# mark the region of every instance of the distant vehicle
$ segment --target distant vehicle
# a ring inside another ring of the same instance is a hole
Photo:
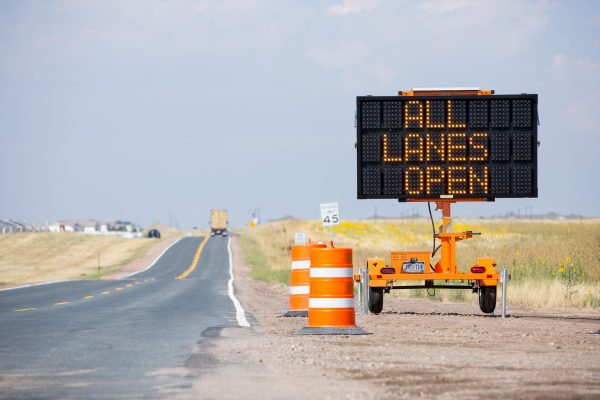
[[[161,238],[161,236],[160,231],[159,231],[156,229],[152,229],[148,231],[147,236],[149,238]]]
[[[210,211],[210,220],[211,236],[220,235],[227,236],[228,216],[227,210],[223,209],[220,210],[214,209]]]

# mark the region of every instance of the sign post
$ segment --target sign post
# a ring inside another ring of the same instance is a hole
[[[295,245],[305,245],[307,244],[306,235],[304,232],[296,232],[294,237],[294,241]]]
[[[320,205],[321,211],[321,221],[323,226],[325,227],[329,226],[330,228],[331,241],[334,242],[334,226],[339,224],[340,220],[339,213],[338,203],[323,203]]]

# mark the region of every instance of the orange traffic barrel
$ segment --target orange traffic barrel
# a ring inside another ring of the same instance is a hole
[[[308,313],[309,294],[310,284],[310,275],[311,253],[314,248],[325,248],[326,244],[308,244],[306,245],[292,245],[291,252],[290,286],[289,289],[289,310],[282,316],[289,317],[294,317],[299,316],[306,317]]]
[[[311,253],[310,284],[310,291],[308,317],[308,326],[300,330],[299,334],[366,334],[366,332],[355,325],[354,298],[354,287],[352,261],[352,248],[316,248]]]

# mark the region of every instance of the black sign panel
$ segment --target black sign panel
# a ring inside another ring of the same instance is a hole
[[[465,198],[490,199],[501,198],[537,197],[537,95],[524,94],[520,95],[465,95],[377,97],[373,96],[357,97],[357,162],[358,199],[394,198],[403,201],[408,199]]]

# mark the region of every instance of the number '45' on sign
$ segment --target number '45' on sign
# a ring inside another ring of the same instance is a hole
[[[338,203],[324,203],[320,205],[321,207],[321,220],[323,226],[327,226],[338,225],[340,221]]]

